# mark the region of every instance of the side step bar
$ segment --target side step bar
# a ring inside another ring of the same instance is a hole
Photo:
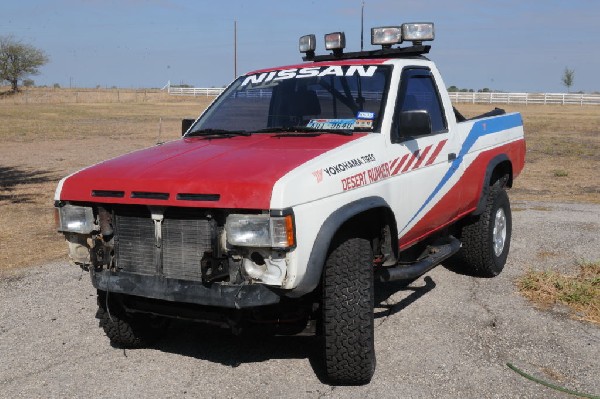
[[[375,275],[380,281],[385,282],[400,280],[407,280],[416,278],[427,272],[459,251],[461,247],[460,241],[452,236],[446,238],[428,246],[423,255],[416,262],[408,264],[398,264],[394,266],[381,268],[377,270]]]

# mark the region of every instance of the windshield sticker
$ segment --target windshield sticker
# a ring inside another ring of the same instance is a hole
[[[373,127],[373,121],[371,120],[363,120],[359,119],[355,121],[354,128],[357,129],[372,129]]]
[[[317,129],[323,129],[346,130],[350,130],[354,128],[355,124],[355,119],[311,119],[307,125],[307,127]]]
[[[372,77],[375,73],[378,67],[372,66],[352,65],[347,68],[345,72],[342,66],[315,67],[299,68],[293,68],[256,74],[247,76],[241,85],[243,87],[249,84],[254,85],[270,83],[271,81],[284,80],[295,78],[301,78],[329,76],[353,76]]]
[[[375,120],[375,114],[374,112],[360,111],[357,114],[357,119]]]

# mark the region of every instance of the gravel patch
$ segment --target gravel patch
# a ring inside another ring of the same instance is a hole
[[[476,279],[439,267],[408,285],[398,282],[378,287],[376,314],[377,371],[371,384],[360,387],[332,387],[321,382],[318,341],[313,337],[236,337],[224,331],[190,323],[176,322],[171,326],[168,336],[151,349],[124,350],[111,347],[94,317],[96,308],[95,293],[86,274],[62,261],[32,267],[0,277],[0,398],[127,397],[161,398],[178,397],[228,397],[427,398],[558,398],[571,397],[525,379],[506,367],[507,361],[541,379],[589,394],[600,395],[600,328],[572,319],[565,309],[538,310],[520,296],[514,281],[530,268],[575,272],[577,259],[596,260],[600,257],[600,205],[558,203],[513,202],[513,241],[506,270],[495,279]]]

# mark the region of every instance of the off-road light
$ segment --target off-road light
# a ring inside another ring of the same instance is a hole
[[[345,36],[344,32],[334,32],[325,35],[325,48],[328,50],[333,50],[335,54],[335,52],[341,52],[345,48],[346,44]]]
[[[434,40],[434,23],[406,23],[401,25],[402,31],[402,39],[405,41],[411,41],[415,44],[419,44],[424,41],[430,41]]]
[[[67,204],[57,208],[58,212],[58,223],[57,230],[61,232],[67,232],[83,234],[89,234],[95,229],[93,211],[91,207],[76,206],[74,205]]]
[[[371,45],[381,45],[385,48],[391,47],[391,45],[396,44],[402,43],[402,30],[400,26],[390,26],[386,27],[377,27],[371,29]]]
[[[227,217],[225,228],[226,230],[227,241],[232,245],[254,247],[290,248],[295,244],[294,237],[293,219],[292,215],[277,217],[265,215],[232,214]]]
[[[314,34],[311,34],[300,37],[299,42],[299,50],[301,53],[305,53],[314,52],[316,48],[316,38]]]

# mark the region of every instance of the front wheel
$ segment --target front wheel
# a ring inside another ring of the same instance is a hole
[[[129,314],[115,301],[109,301],[110,306],[107,305],[105,292],[99,292],[98,297],[98,310],[95,317],[99,320],[99,325],[104,331],[113,346],[121,348],[140,348],[149,346],[166,334],[168,327],[168,321],[167,319],[149,315],[137,314]]]
[[[323,312],[322,317],[325,346],[324,351],[325,365],[328,378],[332,383],[346,385],[357,385],[369,383],[375,371],[374,326],[373,309],[374,305],[373,254],[369,240],[359,238],[350,238],[340,243],[333,249],[326,261],[323,279]]]
[[[497,182],[491,189],[485,209],[482,214],[472,218],[463,224],[459,237],[463,245],[459,252],[453,260],[458,266],[479,277],[495,277],[504,269],[510,246],[512,227],[512,218],[509,199],[505,189]]]

